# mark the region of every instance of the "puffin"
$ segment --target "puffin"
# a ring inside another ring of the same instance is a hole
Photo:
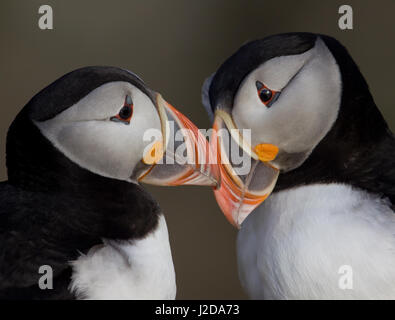
[[[0,299],[174,299],[176,295],[175,275],[165,218],[157,202],[139,183],[167,186],[188,184],[212,186],[216,184],[215,168],[204,161],[208,150],[207,141],[190,120],[163,99],[160,94],[147,87],[143,80],[130,71],[116,67],[92,66],[75,70],[63,76],[39,92],[22,108],[8,130],[6,145],[6,161],[8,180],[0,183]]]
[[[309,33],[287,33],[270,36],[246,43],[227,59],[204,83],[202,90],[202,101],[213,123],[212,146],[218,153],[220,177],[219,187],[214,189],[216,200],[228,220],[239,229],[237,239],[237,262],[241,284],[251,299],[395,299],[395,139],[375,103],[367,83],[357,65],[344,46],[331,36]]]

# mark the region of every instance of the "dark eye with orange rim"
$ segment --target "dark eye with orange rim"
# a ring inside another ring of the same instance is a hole
[[[272,90],[270,89],[260,81],[256,81],[256,86],[258,93],[258,95],[263,104],[268,108],[277,100],[280,93],[279,91]]]
[[[123,107],[122,107],[117,115],[110,118],[111,121],[120,122],[124,123],[125,124],[129,124],[133,114],[133,103],[131,98],[128,94],[125,99],[125,101]]]

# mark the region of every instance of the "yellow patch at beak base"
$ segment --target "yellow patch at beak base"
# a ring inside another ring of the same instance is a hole
[[[163,156],[163,147],[162,142],[158,141],[156,141],[152,146],[149,151],[145,154],[144,155],[142,160],[145,164],[150,165],[152,165],[158,162]]]
[[[268,144],[262,143],[263,144],[259,144],[254,147],[254,151],[258,156],[260,161],[267,162],[271,161],[275,159],[279,151],[279,148],[276,146],[272,144]]]

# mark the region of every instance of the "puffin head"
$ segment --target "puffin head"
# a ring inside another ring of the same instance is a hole
[[[207,141],[193,124],[182,114],[164,100],[160,94],[148,88],[141,79],[129,71],[112,67],[86,67],[69,73],[54,82],[37,94],[24,108],[11,127],[8,140],[7,161],[10,173],[10,180],[18,177],[17,163],[24,162],[24,168],[32,165],[23,160],[25,155],[36,161],[30,144],[26,133],[29,123],[33,124],[48,141],[69,160],[77,166],[102,177],[137,183],[142,182],[160,185],[172,185],[191,184],[212,186],[216,184],[215,168],[204,161],[208,151]],[[48,167],[44,162],[54,162],[55,156],[51,158],[40,157],[40,163],[35,166]],[[20,151],[21,146],[30,150],[23,155]]]
[[[211,142],[218,151],[218,156],[221,161],[220,167],[221,179],[220,185],[215,191],[216,199],[225,215],[234,225],[239,226],[249,213],[270,195],[278,181],[289,173],[300,173],[293,176],[295,183],[290,179],[280,185],[285,188],[303,182],[302,176],[307,182],[309,174],[307,167],[325,169],[329,177],[336,172],[345,162],[346,155],[351,158],[350,153],[356,143],[355,137],[379,135],[386,127],[385,123],[374,104],[366,83],[352,59],[342,45],[334,39],[327,36],[305,33],[291,33],[272,36],[245,44],[221,65],[217,72],[207,79],[203,87],[203,103],[214,122],[215,135]],[[244,154],[243,161],[250,162],[248,169],[241,173],[237,166],[233,164],[232,155],[235,151]],[[377,123],[371,128],[380,128],[373,135],[366,134],[372,130],[365,125],[368,121]],[[309,172],[314,176],[314,169]],[[232,150],[232,145],[238,150]]]

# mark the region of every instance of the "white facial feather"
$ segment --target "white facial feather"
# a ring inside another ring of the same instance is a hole
[[[251,129],[253,146],[260,143],[269,143],[277,145],[281,151],[289,153],[310,153],[323,137],[327,134],[337,117],[341,98],[341,79],[339,69],[334,58],[322,40],[318,39],[312,49],[300,55],[284,56],[271,59],[249,74],[242,83],[235,97],[232,115],[238,128]],[[258,95],[255,81],[261,81],[271,89],[281,91],[279,98],[268,108],[263,104]]]
[[[299,55],[287,56],[282,56],[274,58],[268,61],[260,66],[250,74],[256,79],[253,83],[255,87],[255,81],[259,80],[267,85],[271,89],[276,91],[280,91],[286,86],[289,81],[311,58],[315,53],[314,49]]]
[[[143,157],[143,151],[151,141],[143,141],[143,136],[145,131],[152,128],[160,130],[161,126],[159,116],[154,105],[148,96],[129,83],[125,82],[111,82],[98,87],[78,102],[52,119],[42,122],[36,122],[43,135],[47,137],[65,156],[82,167],[102,176],[125,180],[129,179],[135,166]],[[126,95],[130,95],[133,102],[133,114],[129,126],[119,122],[110,121],[111,117],[117,115],[123,106]]]

